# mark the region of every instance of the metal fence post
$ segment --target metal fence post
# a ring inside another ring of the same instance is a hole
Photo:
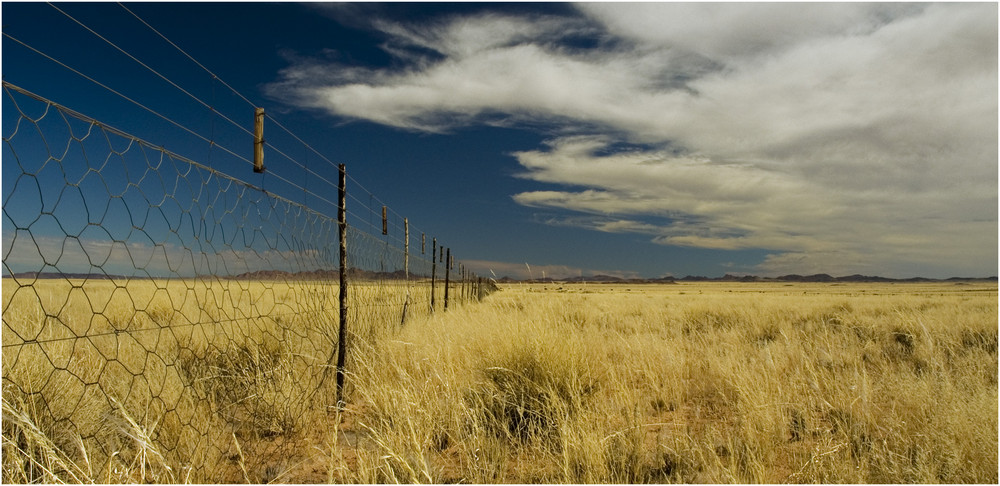
[[[339,255],[339,317],[338,350],[336,384],[336,392],[337,408],[343,408],[343,387],[346,374],[344,368],[346,359],[347,293],[347,244],[346,239],[347,235],[346,208],[346,169],[344,164],[339,164],[338,211],[338,229],[340,250]]]

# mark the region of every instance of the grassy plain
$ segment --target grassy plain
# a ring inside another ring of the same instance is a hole
[[[242,481],[265,482],[277,476],[319,421],[326,421],[327,405],[333,403],[334,363],[339,317],[338,286],[328,281],[252,281],[208,278],[128,281],[43,279],[31,281],[3,279],[3,482],[222,482]],[[378,342],[377,334],[399,324],[404,303],[412,319],[428,313],[429,285],[384,282],[353,285],[349,302],[353,341]]]
[[[651,286],[568,285],[510,286],[481,305],[469,306],[408,327],[360,360],[348,426],[362,444],[345,456],[342,445],[329,447],[330,479],[347,481],[588,482],[831,482],[838,483],[997,482],[997,294],[995,285],[711,284]]]
[[[269,298],[256,303],[254,319],[230,318],[233,326],[184,338],[192,312],[233,316],[232,311],[203,309],[208,299],[157,324],[125,324],[155,318],[151,307],[117,324],[155,328],[160,340],[102,353],[100,338],[72,339],[68,349],[18,346],[11,334],[20,322],[52,321],[4,289],[4,480],[92,481],[409,482],[715,482],[832,483],[997,482],[997,284],[851,284],[711,283],[660,285],[510,285],[478,304],[456,305],[446,312],[412,314],[404,325],[358,327],[352,336],[346,409],[333,408],[329,383],[321,382],[332,343],[316,317],[331,314],[325,299],[285,298],[285,288],[246,282],[229,295],[272,293],[274,302],[312,302],[316,313],[281,323],[259,311],[270,309]],[[122,367],[130,394],[68,371],[85,356],[109,376]],[[370,290],[370,308],[400,310],[397,290]],[[177,308],[195,304],[167,290],[153,290]],[[88,333],[109,324],[90,316]],[[173,378],[157,378],[159,360]],[[106,437],[97,431],[100,423],[113,423]],[[50,299],[43,285],[34,294]],[[117,402],[98,399],[109,391]],[[178,294],[200,292],[190,285]]]

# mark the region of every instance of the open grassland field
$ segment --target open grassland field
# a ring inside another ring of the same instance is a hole
[[[7,483],[32,481],[165,482],[245,481],[253,473],[257,482],[277,475],[284,459],[297,450],[334,400],[335,364],[339,318],[338,286],[328,281],[166,280],[137,279],[129,281],[44,279],[17,283],[11,279],[3,279],[3,478]],[[404,306],[412,319],[428,314],[429,284],[393,281],[352,284],[348,315],[352,325],[350,339],[359,342],[381,342],[375,333],[398,327]]]
[[[997,483],[997,472],[997,286],[993,284],[817,284],[509,285],[477,304],[456,305],[446,312],[417,312],[398,326],[406,286],[372,288],[366,301],[354,301],[346,408],[333,408],[332,380],[323,380],[335,342],[336,286],[217,282],[211,291],[175,281],[127,291],[143,303],[141,312],[124,310],[121,317],[96,303],[101,298],[38,281],[29,299],[4,282],[4,477],[6,482],[45,481],[456,482],[771,482],[894,483],[939,482]],[[362,306],[395,312],[366,321]],[[98,336],[59,341],[68,332]],[[123,292],[111,286],[107,303]],[[103,341],[116,335],[113,352]]]

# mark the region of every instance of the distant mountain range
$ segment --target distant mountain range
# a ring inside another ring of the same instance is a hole
[[[556,282],[573,283],[618,283],[643,284],[689,282],[798,282],[821,283],[909,283],[932,282],[998,282],[998,277],[976,278],[953,277],[946,279],[935,279],[920,277],[898,279],[876,276],[854,275],[835,277],[828,274],[801,275],[793,274],[776,277],[761,277],[750,275],[733,275],[727,274],[722,277],[687,276],[682,278],[668,277],[649,279],[616,277],[607,275],[580,276],[561,279],[548,278],[520,280],[505,276],[495,281],[499,283],[552,283]],[[264,270],[244,273],[220,278],[243,280],[339,280],[339,271],[330,269],[320,269],[311,271],[290,272],[277,270]],[[111,275],[100,273],[21,272],[3,276],[26,280],[43,279],[88,279],[99,280],[110,279],[117,280],[140,279],[145,277],[135,276]],[[402,280],[407,277],[402,270],[391,272],[376,272],[352,268],[348,270],[348,277],[361,280]],[[429,278],[429,276],[410,274],[409,279]],[[437,278],[443,280],[445,272],[441,271]],[[458,280],[457,272],[453,272],[454,278]]]
[[[708,282],[809,282],[822,283],[826,282],[835,283],[903,283],[938,282],[998,282],[997,276],[982,278],[972,278],[954,277],[946,279],[935,279],[920,277],[898,279],[876,276],[854,275],[835,277],[827,274],[801,275],[793,274],[776,277],[762,277],[750,275],[739,276],[727,274],[722,277],[688,276],[682,278],[668,277],[649,279],[616,277],[607,275],[581,276],[562,279],[555,279],[551,278],[520,280],[504,277],[497,281],[501,283],[511,283],[515,282],[534,283],[562,282],[569,283],[577,282],[598,283],[632,283],[636,284],[651,283]]]
[[[340,271],[331,269],[318,269],[320,270],[294,272],[280,271],[270,271],[264,270],[244,273],[223,278],[246,280],[339,280]],[[406,273],[401,270],[390,272],[376,272],[353,268],[349,268],[346,275],[350,278],[365,280],[406,280]],[[412,274],[408,277],[415,279],[424,278],[423,276]],[[443,279],[443,270],[439,278]]]

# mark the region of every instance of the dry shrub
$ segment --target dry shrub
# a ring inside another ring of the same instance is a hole
[[[198,395],[205,398],[220,415],[235,428],[234,432],[239,439],[256,439],[292,433],[296,426],[295,410],[292,406],[288,380],[295,377],[288,368],[291,360],[280,346],[269,350],[267,346],[228,345],[225,349],[213,348],[204,357],[184,356],[178,364],[186,382],[192,384]]]
[[[536,341],[507,349],[482,370],[483,380],[468,391],[467,404],[478,417],[480,425],[497,436],[525,442],[538,441],[553,445],[560,444],[559,434],[564,421],[573,420],[597,385],[587,366],[571,353],[558,352],[554,346],[541,344]]]

